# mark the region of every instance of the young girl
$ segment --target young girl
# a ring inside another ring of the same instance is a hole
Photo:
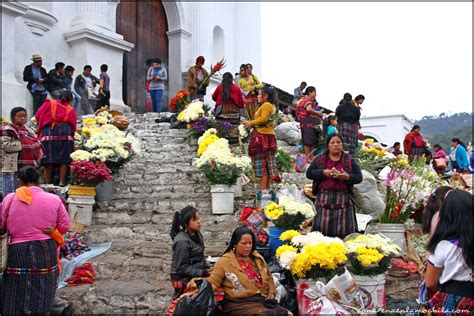
[[[444,201],[445,196],[448,191],[452,190],[452,188],[448,186],[441,186],[434,191],[429,197],[426,204],[424,211],[423,209],[422,222],[422,229],[423,233],[428,234],[431,238],[439,221],[439,212]]]
[[[191,206],[187,206],[179,212],[175,212],[172,224],[170,235],[173,241],[173,252],[171,270],[171,276],[172,286],[175,288],[174,299],[181,295],[190,279],[194,277],[207,277],[210,268],[204,257],[204,243],[202,234],[200,232],[201,226],[199,213],[197,209]]]
[[[18,170],[25,166],[33,166],[38,167],[43,155],[43,148],[33,131],[24,126],[27,121],[27,110],[21,107],[16,107],[12,109],[10,114],[12,123],[8,123],[1,126],[0,130],[2,153],[2,175],[3,179],[2,192],[4,198],[9,193],[13,192],[19,187],[17,174]]]
[[[433,312],[441,312],[446,315],[457,313],[472,314],[474,310],[474,287],[473,276],[474,260],[473,213],[473,197],[470,193],[458,189],[448,191],[439,214],[439,221],[429,242],[428,249],[430,253],[425,276],[425,280],[420,289],[420,300],[423,307]],[[430,290],[435,294],[430,297]]]
[[[336,114],[332,114],[328,115],[324,122],[323,127],[323,134],[325,138],[337,133],[337,117],[334,115]]]
[[[264,86],[260,91],[257,100],[260,105],[256,112],[253,120],[244,122],[245,128],[249,129],[253,127],[253,131],[250,136],[249,145],[249,155],[252,159],[253,167],[256,177],[260,178],[259,183],[259,191],[257,194],[257,205],[261,201],[269,201],[277,197],[270,191],[272,179],[276,174],[277,168],[275,158],[277,147],[276,138],[274,128],[276,124],[274,117],[275,117],[276,109],[274,105],[276,92],[273,87]],[[263,207],[261,204],[256,206]]]

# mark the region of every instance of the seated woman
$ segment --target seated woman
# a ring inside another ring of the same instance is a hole
[[[275,287],[271,273],[264,259],[256,250],[256,238],[250,229],[246,227],[239,227],[233,231],[230,243],[228,247],[213,269],[211,275],[208,279],[214,290],[223,287],[225,294],[225,298],[221,303],[224,315],[288,315],[288,311],[276,303],[275,299]]]
[[[173,241],[173,252],[171,270],[171,276],[172,286],[175,288],[174,299],[181,295],[190,279],[194,277],[204,277],[208,275],[209,267],[204,257],[204,243],[202,235],[200,232],[201,226],[199,213],[197,209],[191,206],[187,206],[179,212],[175,212],[172,224],[170,235]]]
[[[45,192],[39,186],[39,173],[34,166],[28,166],[21,169],[18,174],[20,188],[6,196],[2,205],[2,222],[10,234],[10,239],[8,247],[8,262],[1,281],[3,285],[2,297],[3,315],[32,314],[48,314],[52,309],[52,304],[56,293],[58,273],[57,256],[57,244],[43,229],[47,227],[54,227],[63,235],[70,226],[70,219],[62,201],[57,195]]]

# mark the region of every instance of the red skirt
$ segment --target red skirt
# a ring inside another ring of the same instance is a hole
[[[277,147],[277,141],[275,135],[269,134],[264,134],[257,132],[259,131],[254,130],[250,136],[249,145],[249,156],[252,158],[263,158],[269,155],[275,155]]]

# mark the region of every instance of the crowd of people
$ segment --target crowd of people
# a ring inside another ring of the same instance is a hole
[[[98,78],[92,74],[92,67],[89,65],[84,65],[82,73],[76,76],[75,80],[73,80],[75,69],[72,65],[66,65],[62,62],[57,62],[54,69],[47,72],[43,66],[43,60],[40,54],[33,54],[32,59],[33,63],[24,67],[23,80],[28,83],[27,88],[31,94],[33,99],[33,114],[35,114],[46,100],[48,93],[54,101],[59,99],[64,91],[70,91],[73,96],[73,108],[77,111],[78,115],[84,115],[91,114],[96,110],[105,106],[110,106],[110,78],[107,73],[108,69],[108,65],[104,64],[100,65],[100,74]]]

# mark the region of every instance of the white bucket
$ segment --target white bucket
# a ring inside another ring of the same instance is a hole
[[[95,199],[99,202],[108,201],[112,200],[112,196],[115,188],[115,182],[112,180],[108,180],[110,181],[105,181],[96,186],[96,195]]]
[[[91,225],[92,221],[92,213],[93,207],[95,203],[95,197],[91,196],[78,196],[70,195],[67,200],[68,204],[70,218],[73,219],[75,218],[77,222],[87,226]]]
[[[234,210],[234,187],[229,185],[211,185],[212,207],[212,213],[217,215],[224,214],[232,214]]]
[[[390,239],[401,248],[403,253],[406,253],[407,248],[406,241],[405,233],[406,229],[405,224],[394,224],[382,223],[378,223],[378,227],[381,233]]]
[[[371,304],[365,308],[372,310],[373,309],[382,309],[386,307],[385,276],[385,274],[381,274],[372,276],[353,275],[354,280],[358,286],[366,290],[371,296],[372,300],[372,304]]]

